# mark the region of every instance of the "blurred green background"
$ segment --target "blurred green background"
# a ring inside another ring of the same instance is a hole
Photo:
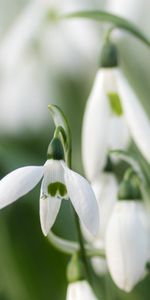
[[[46,18],[46,11],[65,11],[89,8],[98,9],[104,8],[125,16],[134,22],[150,37],[150,26],[148,5],[147,0],[132,1],[132,6],[129,0],[107,1],[75,1],[71,0],[57,1],[43,1],[42,6],[39,1],[11,0],[0,0],[0,145],[0,178],[17,167],[28,165],[42,165],[46,159],[46,150],[53,132],[53,125],[47,107],[48,102],[58,104],[63,110],[67,117],[72,131],[73,145],[73,168],[83,173],[81,158],[81,126],[85,103],[91,88],[98,65],[99,56],[102,43],[102,38],[105,27],[90,21],[66,21],[59,24]],[[66,271],[67,257],[53,249],[47,240],[42,234],[40,227],[39,214],[39,186],[14,204],[0,211],[0,300],[64,300],[67,286]],[[114,37],[119,49],[121,65],[141,100],[148,113],[150,113],[149,99],[150,91],[150,56],[149,49],[134,38],[128,35],[115,33]],[[126,294],[116,289],[108,275],[107,278],[97,278],[97,285],[100,289],[101,299],[111,300],[150,300],[150,280],[149,276],[135,288],[132,293]],[[76,238],[74,226],[69,207],[64,203],[54,228],[55,232],[70,239]]]

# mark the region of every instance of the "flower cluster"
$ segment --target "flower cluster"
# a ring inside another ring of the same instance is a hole
[[[72,256],[67,270],[68,286],[66,300],[97,300],[97,296],[90,283],[88,255],[95,271],[99,276],[109,271],[116,286],[128,293],[144,278],[148,271],[148,265],[150,261],[150,215],[145,203],[148,182],[145,170],[145,165],[149,167],[150,159],[150,140],[149,136],[150,128],[150,122],[139,100],[121,71],[116,46],[111,43],[108,35],[101,54],[100,68],[97,73],[93,88],[86,105],[83,121],[82,142],[82,154],[85,173],[90,183],[82,176],[72,170],[71,163],[71,135],[69,125],[62,111],[55,105],[49,105],[55,126],[54,136],[49,145],[47,153],[47,159],[43,166],[27,166],[19,168],[2,178],[0,182],[0,208],[6,207],[29,192],[41,181],[40,198],[40,219],[42,231],[59,250]],[[55,236],[51,231],[61,206],[62,201],[70,201],[74,214],[77,230],[79,243],[63,240]],[[38,7],[39,15],[35,16],[35,28],[40,23],[46,7],[41,4]],[[119,165],[118,157],[111,157],[112,151],[127,163],[124,170],[118,174],[117,169]],[[126,151],[133,141],[139,158],[139,162]],[[28,13],[37,5],[36,1]],[[144,168],[140,161],[144,162]],[[82,232],[86,241],[83,240]],[[132,29],[138,35],[134,28]],[[144,40],[143,36],[139,35]]]
[[[109,151],[116,149],[127,150],[132,140],[133,141],[147,162],[150,163],[150,140],[149,136],[150,128],[150,122],[140,102],[121,71],[118,66],[118,58],[117,51],[114,45],[109,42],[104,47],[101,58],[101,66],[97,73],[93,88],[86,105],[83,123],[82,144],[82,151],[84,167],[86,175],[91,182],[99,206],[101,221],[99,232],[96,238],[89,237],[83,225],[83,232],[86,239],[98,248],[104,248],[106,253],[106,262],[100,258],[93,258],[92,263],[95,270],[100,275],[104,272],[109,271],[114,281],[119,288],[127,292],[131,291],[138,282],[143,279],[147,272],[146,266],[150,258],[150,216],[143,201],[140,190],[140,183],[136,185],[134,175],[127,179],[127,174],[120,186],[113,171],[113,165],[118,164],[118,159],[108,160]]]

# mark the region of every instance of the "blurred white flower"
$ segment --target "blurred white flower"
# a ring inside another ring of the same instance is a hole
[[[86,106],[83,123],[82,144],[82,154],[85,172],[88,178],[93,181],[106,164],[107,154],[110,149],[123,149],[127,148],[131,137],[134,141],[145,158],[150,162],[150,140],[149,136],[150,128],[150,122],[134,92],[121,72],[118,68],[101,68],[98,72],[95,80],[94,85]]]
[[[65,163],[61,160],[56,160],[50,159],[42,166],[33,166],[25,167],[17,169],[6,176],[0,181],[0,209],[12,203],[27,193],[34,188],[41,179],[43,177],[41,188],[40,199],[40,217],[42,230],[44,235],[47,235],[50,229],[54,223],[60,208],[61,203],[61,199],[65,198],[70,199],[75,209],[81,220],[84,224],[91,234],[96,235],[99,228],[99,216],[97,204],[94,194],[87,180],[78,174],[69,169]]]
[[[95,194],[95,196],[97,200],[99,208],[100,220],[101,220],[100,225],[99,232],[97,236],[97,239],[104,241],[105,241],[105,238],[106,230],[110,216],[112,212],[112,210],[117,200],[118,186],[118,184],[114,174],[110,172],[104,172],[99,175],[91,185]]]
[[[103,172],[98,176],[92,184],[92,188],[93,188],[96,198],[98,202],[100,219],[100,225],[99,232],[95,239],[93,241],[93,246],[98,249],[102,249],[105,250],[105,242],[106,232],[109,220],[113,209],[117,200],[118,186],[118,184],[116,178],[114,174],[110,172]],[[94,270],[97,275],[102,276],[108,272],[107,262],[106,259],[98,257],[93,257],[91,261]]]
[[[140,200],[138,201],[122,200],[116,204],[112,214],[107,228],[106,237],[106,253],[107,261],[110,273],[114,281],[119,288],[129,293],[139,281],[143,279],[146,274],[146,264],[150,259],[150,225],[149,216],[144,205]]]
[[[91,185],[96,197],[99,209],[100,221],[100,225],[98,233],[95,237],[91,236],[89,232],[88,232],[83,224],[82,229],[85,239],[93,246],[98,249],[105,249],[105,237],[108,223],[113,209],[115,205],[117,200],[118,184],[116,179],[112,172],[104,172],[99,175]],[[107,264],[105,259],[99,257],[95,257],[91,260],[94,271],[99,275],[104,275],[107,271]]]
[[[67,0],[62,1],[50,0],[40,1],[42,0],[33,0],[24,7],[8,31],[1,40],[0,51],[0,97],[1,101],[0,108],[0,130],[10,133],[20,133],[24,129],[38,130],[43,125],[47,124],[46,111],[47,105],[51,99],[55,100],[61,92],[58,85],[56,93],[56,83],[59,77],[69,73],[72,76],[82,73],[87,74],[86,68],[92,67],[94,54],[99,49],[99,38],[94,26],[89,22],[78,20],[63,20],[61,21],[57,19],[57,14],[64,13],[75,10],[80,9],[83,5],[74,0],[71,1]]]
[[[85,171],[88,178],[92,181],[97,176],[104,167],[106,163],[108,150],[112,149],[123,148],[127,146],[129,139],[127,127],[123,115],[116,115],[112,110],[109,101],[108,97],[108,93],[112,92],[116,93],[116,82],[114,83],[114,79],[111,75],[111,69],[100,69],[97,73],[91,93],[87,102],[83,121],[82,144],[82,154],[84,166]]]
[[[133,1],[127,0],[107,0],[106,2],[106,6],[107,10],[115,14],[117,14],[132,21],[133,22],[142,28],[148,32],[149,32],[149,18],[150,2],[146,0],[131,0]],[[143,17],[144,14],[144,19]]]
[[[66,300],[84,300],[82,299],[89,300],[97,300],[97,298],[92,290],[92,289],[89,284],[86,280],[80,280],[82,281],[77,281],[69,284],[67,289],[67,293]]]

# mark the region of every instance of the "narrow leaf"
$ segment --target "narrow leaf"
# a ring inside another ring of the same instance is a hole
[[[131,156],[128,152],[121,150],[113,150],[109,152],[111,156],[114,156],[127,163],[131,166],[140,179],[141,181],[145,182],[145,178],[142,171],[140,166],[136,160],[132,157]]]
[[[47,106],[48,107],[50,111],[54,122],[56,127],[59,127],[63,144],[65,149],[64,148],[65,152],[66,160],[69,166],[70,166],[71,162],[70,163],[71,157],[71,134],[68,122],[64,114],[58,106],[51,104]],[[60,129],[62,128],[63,130]]]

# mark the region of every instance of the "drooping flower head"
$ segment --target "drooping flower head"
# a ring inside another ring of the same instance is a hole
[[[146,266],[150,259],[150,221],[148,212],[141,198],[141,194],[134,177],[129,179],[124,180],[121,184],[120,189],[118,196],[120,200],[116,204],[111,215],[106,232],[106,254],[108,266],[111,275],[114,281],[119,288],[127,292],[130,292],[138,282],[142,280],[147,273],[147,269]]]
[[[83,177],[69,168],[65,162],[64,147],[63,149],[62,143],[58,137],[54,137],[48,149],[48,158],[46,162],[43,166],[30,166],[17,169],[6,176],[0,181],[0,209],[12,203],[27,193],[35,187],[39,181],[43,178],[41,186],[40,199],[40,218],[42,230],[46,236],[53,225],[59,211],[62,199],[70,200],[79,217],[91,234],[96,235],[99,228],[99,216],[97,202],[94,193],[87,180]]]
[[[82,144],[82,153],[85,172],[89,180],[93,181],[106,164],[108,151],[114,149],[126,149],[129,145],[131,137],[147,161],[150,162],[150,141],[149,137],[150,127],[150,122],[140,102],[124,76],[118,67],[118,57],[116,47],[110,43],[107,43],[103,49],[101,59],[101,66],[97,73],[93,88],[87,102],[83,123]]]

